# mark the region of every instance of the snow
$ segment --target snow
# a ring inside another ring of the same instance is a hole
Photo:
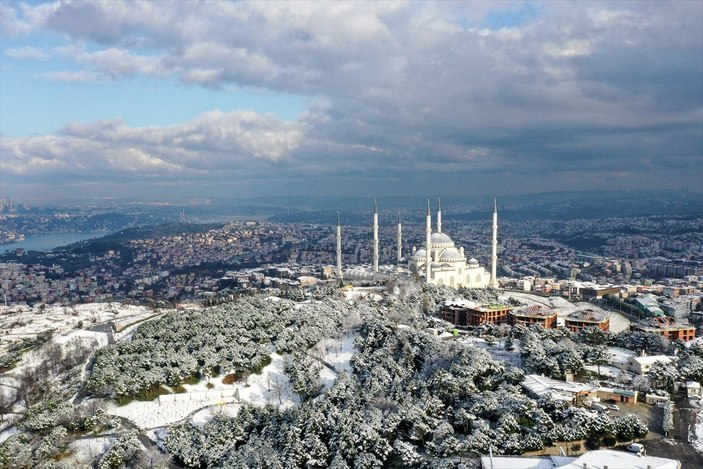
[[[699,410],[696,419],[695,424],[690,428],[689,435],[689,441],[694,448],[699,452],[703,452],[703,399],[698,401],[699,406]]]
[[[352,300],[369,299],[376,302],[381,301],[383,298],[381,294],[380,294],[383,290],[383,288],[377,287],[355,287],[345,292],[345,296],[347,300]]]
[[[579,457],[565,457],[561,456],[541,457],[506,457],[498,456],[481,458],[482,467],[492,467],[496,469],[574,469],[611,467],[609,468],[652,469],[675,469],[679,467],[678,461],[670,459],[648,456],[639,456],[625,451],[605,450],[587,451]]]
[[[53,342],[63,345],[75,340],[90,342],[94,340],[98,343],[98,347],[105,347],[108,343],[107,334],[100,332],[79,329],[63,333],[53,338]]]
[[[481,460],[482,467],[497,469],[552,469],[555,467],[550,458],[534,458],[512,457],[482,457]]]
[[[608,347],[608,351],[611,357],[610,364],[618,368],[623,369],[627,369],[629,364],[630,358],[637,356],[634,351],[627,349],[615,347]]]
[[[624,372],[621,370],[613,366],[605,365],[600,365],[600,374],[607,377],[612,378],[617,378]],[[595,365],[585,365],[583,368],[594,373],[598,373],[599,367]]]
[[[117,439],[114,437],[94,437],[92,438],[83,438],[75,440],[69,444],[69,448],[73,453],[72,457],[63,460],[67,467],[83,467],[86,465],[89,467],[97,460],[99,456],[106,452]]]
[[[631,322],[628,318],[621,313],[613,311],[611,311],[610,315],[610,319],[609,332],[617,333],[630,330],[630,326]]]
[[[633,453],[625,451],[605,450],[597,450],[595,451],[590,451],[580,456],[569,464],[559,466],[560,469],[575,469],[604,467],[615,468],[648,469],[677,469],[681,466],[678,461],[671,459],[643,455],[639,456]]]
[[[152,401],[134,401],[122,406],[110,403],[107,413],[128,419],[142,429],[150,429],[170,425],[183,420],[197,411],[215,406],[223,409],[227,407],[227,413],[236,412],[237,406],[232,407],[232,403],[243,402],[259,406],[271,404],[285,409],[299,404],[299,397],[293,392],[288,377],[284,372],[285,358],[276,353],[272,353],[270,364],[263,369],[261,374],[250,376],[246,383],[239,382],[229,385],[221,383],[223,376],[209,379],[212,388],[208,388],[208,379],[194,385],[184,385],[186,393],[163,395]],[[216,413],[214,409],[209,412],[196,413],[198,424],[204,424]],[[277,391],[280,387],[280,403]]]
[[[118,328],[140,321],[156,314],[153,310],[142,306],[126,305],[119,303],[93,303],[71,306],[46,306],[43,311],[41,305],[30,307],[25,306],[21,307],[3,308],[0,318],[0,333],[4,339],[0,343],[0,354],[4,354],[11,343],[25,338],[31,339],[43,332],[54,330],[56,335],[62,336],[83,327],[91,327],[110,322],[114,322]]]
[[[341,339],[325,339],[317,346],[322,348],[324,352],[322,356],[322,360],[333,367],[336,371],[336,373],[325,366],[321,367],[320,374],[320,379],[324,390],[328,389],[333,385],[337,378],[338,374],[344,371],[351,373],[351,368],[350,361],[356,350],[354,347],[354,342],[358,334],[347,332]]]
[[[191,421],[195,426],[202,427],[216,415],[223,415],[232,417],[235,416],[241,407],[241,405],[232,403],[228,404],[223,404],[206,408],[195,413],[192,417]]]
[[[4,442],[6,440],[11,436],[18,433],[19,431],[15,426],[11,426],[3,431],[0,435],[0,443]]]

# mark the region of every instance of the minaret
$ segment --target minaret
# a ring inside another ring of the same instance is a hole
[[[497,240],[498,224],[497,203],[495,197],[494,200],[493,222],[492,233],[492,249],[491,272],[491,278],[488,286],[492,289],[497,289],[499,286],[497,279]]]
[[[397,236],[397,262],[400,263],[402,258],[402,227],[401,225],[400,210],[398,214]]]
[[[426,274],[426,282],[431,284],[431,219],[430,202],[428,198],[428,203],[426,217],[426,262],[425,266]]]
[[[378,273],[379,261],[379,247],[378,224],[378,217],[377,204],[375,199],[374,202],[373,228],[374,245],[373,246],[373,270],[374,274]]]
[[[442,233],[442,218],[441,203],[441,199],[438,198],[438,203],[437,222],[437,231],[438,233]]]
[[[342,247],[341,228],[340,217],[338,212],[337,236],[336,234],[337,248],[336,254],[337,256],[337,281],[341,283],[343,279],[342,268]]]

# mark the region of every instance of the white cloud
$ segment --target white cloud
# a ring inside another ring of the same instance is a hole
[[[204,114],[190,122],[163,128],[130,128],[114,121],[66,126],[51,144],[57,153],[33,164],[14,161],[14,172],[42,172],[41,166],[71,159],[63,147],[78,141],[76,160],[85,170],[105,168],[137,176],[140,168],[151,174],[207,174],[218,178],[239,173],[263,177],[272,173],[287,175],[367,174],[377,179],[379,166],[418,175],[433,171],[445,175],[490,177],[491,173],[508,170],[526,175],[571,170],[575,165],[593,172],[633,170],[640,158],[667,159],[689,171],[701,170],[700,116],[703,111],[701,21],[703,14],[695,2],[588,3],[584,2],[548,2],[535,5],[522,2],[366,2],[59,2],[37,6],[0,6],[0,15],[10,34],[51,31],[69,39],[68,46],[55,49],[83,69],[46,72],[41,76],[62,81],[120,80],[138,75],[175,78],[186,84],[217,89],[234,86],[310,96],[309,109],[296,123],[248,112]],[[40,159],[46,141],[15,140],[10,147]],[[491,25],[491,14],[516,16],[515,26]],[[124,169],[111,167],[108,145],[125,156]],[[523,12],[534,5],[534,15]]]
[[[5,50],[5,55],[20,60],[45,60],[49,58],[49,55],[40,49],[33,47],[22,47],[18,48],[11,48]]]
[[[251,111],[240,111],[228,113],[213,111],[202,115],[190,122],[175,126],[134,128],[125,126],[120,119],[81,124],[76,123],[67,125],[56,135],[2,139],[0,145],[8,175],[67,177],[106,178],[131,175],[136,178],[144,176],[186,176],[189,170],[204,176],[217,178],[240,174],[248,174],[269,170],[272,164],[291,157],[291,152],[299,146],[304,137],[304,127],[299,123],[284,122],[270,115],[261,115]]]

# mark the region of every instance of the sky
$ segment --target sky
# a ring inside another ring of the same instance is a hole
[[[556,191],[661,189],[703,191],[703,4],[697,0],[678,2],[493,1],[447,2],[373,2],[85,1],[0,2],[0,195],[29,200],[120,198],[169,201],[198,197],[243,197],[273,195],[442,196],[525,194]]]

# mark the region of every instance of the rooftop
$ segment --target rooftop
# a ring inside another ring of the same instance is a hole
[[[551,456],[547,457],[481,457],[481,464],[483,469],[580,469],[587,467],[591,469],[616,468],[643,469],[681,469],[681,463],[677,460],[643,455],[641,456],[626,451],[608,450],[597,450],[588,452],[578,457]]]
[[[513,316],[536,317],[549,317],[553,316],[557,314],[555,310],[546,307],[541,305],[531,305],[512,312]]]
[[[592,322],[597,323],[602,322],[609,318],[609,313],[602,311],[598,311],[591,309],[585,309],[579,310],[573,312],[567,316],[566,320],[574,320]]]

